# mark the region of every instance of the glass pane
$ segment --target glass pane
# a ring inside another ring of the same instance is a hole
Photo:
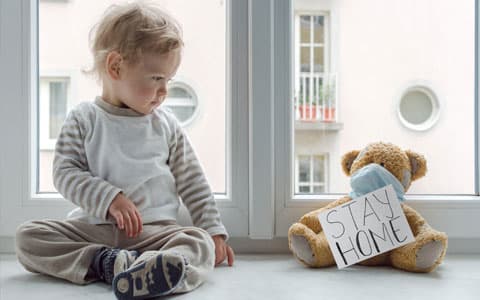
[[[324,48],[322,47],[314,47],[314,66],[313,68],[315,73],[323,73],[324,71]]]
[[[195,111],[195,107],[193,106],[172,106],[166,105],[168,108],[176,117],[180,122],[185,122],[189,120],[191,118]]]
[[[324,164],[324,160],[323,156],[314,156],[313,159],[313,166],[314,182],[319,183],[323,183],[325,182],[324,171],[325,173]]]
[[[310,56],[310,47],[301,47],[301,51],[300,64],[301,64],[300,71],[303,72],[310,72],[311,68],[310,67],[311,63]]]
[[[431,5],[427,2],[414,0],[380,2],[371,0],[339,1],[294,0],[292,17],[297,18],[301,14],[306,22],[305,12],[311,11],[315,42],[323,40],[323,47],[313,44],[313,57],[308,56],[307,46],[300,43],[304,28],[298,20],[292,18],[292,24],[297,24],[293,31],[295,35],[292,39],[295,62],[292,84],[300,91],[295,97],[294,144],[294,153],[307,150],[312,153],[326,153],[329,161],[324,172],[325,192],[345,194],[351,191],[349,179],[343,172],[341,166],[342,155],[352,150],[360,150],[370,143],[381,141],[393,143],[403,149],[410,149],[425,156],[428,170],[425,176],[413,182],[408,194],[449,194],[470,195],[475,193],[475,8],[475,0],[462,1],[440,0]],[[312,82],[316,94],[315,76],[323,76],[322,96],[326,99],[322,107],[298,110],[303,82]],[[325,12],[320,18],[315,12]],[[424,96],[417,91],[429,91]],[[307,59],[311,64],[311,73],[308,67]],[[452,178],[449,174],[462,174]],[[321,176],[316,171],[313,176]]]
[[[431,115],[433,111],[433,107],[432,102],[429,97],[425,93],[418,91],[411,91],[406,94],[401,100],[399,110],[403,117],[409,122],[416,124],[420,124],[425,122]]]
[[[219,193],[226,193],[226,107],[227,102],[226,77],[228,66],[226,62],[226,8],[229,1],[205,0],[200,1],[182,0],[171,1],[165,0],[155,0],[159,5],[174,16],[182,26],[185,46],[183,50],[182,62],[174,79],[188,79],[189,86],[194,87],[194,93],[199,96],[195,105],[201,106],[194,119],[184,127],[193,145],[214,192]],[[70,90],[67,94],[67,102],[60,102],[54,99],[61,99],[64,92],[61,87],[54,87],[50,98],[53,105],[46,109],[44,104],[39,105],[39,128],[46,131],[39,134],[38,192],[56,192],[51,181],[53,153],[56,137],[64,114],[81,102],[93,101],[97,95],[102,95],[102,90],[93,76],[84,74],[83,70],[91,69],[93,62],[88,42],[90,30],[109,5],[116,3],[126,3],[122,0],[43,1],[39,0],[39,71],[41,78],[52,76],[70,77]],[[180,120],[186,118],[194,106],[176,107],[174,109]],[[172,96],[185,98],[185,93],[179,90],[173,90]],[[46,95],[50,92],[40,85],[41,94]],[[53,139],[48,139],[50,132]]]
[[[190,98],[193,97],[189,94],[187,90],[179,87],[173,87],[168,90],[168,98]]]
[[[299,166],[299,181],[302,182],[310,182],[310,161],[309,157],[302,156],[298,158]]]
[[[313,16],[314,35],[314,43],[323,43],[324,41],[324,16],[315,16],[314,18]]]
[[[67,81],[53,81],[49,83],[50,97],[50,114],[49,139],[55,139],[60,132],[61,127],[66,116],[67,110]]]
[[[313,189],[313,193],[315,194],[319,194],[325,192],[324,186],[314,186]]]
[[[311,103],[310,99],[311,94],[310,89],[310,78],[307,76],[303,76],[300,81],[299,102],[300,105],[306,105]]]
[[[300,19],[300,42],[303,43],[310,43],[311,41],[310,37],[311,29],[311,17],[309,16],[301,16]]]
[[[177,81],[175,81],[176,86],[169,87],[168,92],[168,96],[163,104],[163,106],[167,108],[174,114],[181,124],[187,125],[194,120],[195,113],[198,107],[198,102],[197,97],[191,87],[184,86],[184,84]]]
[[[316,105],[321,105],[323,104],[322,87],[323,78],[319,76],[315,76],[315,77],[310,76],[310,80],[312,81],[313,95],[313,99],[314,99],[312,103]]]
[[[310,193],[310,186],[300,186],[299,188],[299,192],[302,193]]]

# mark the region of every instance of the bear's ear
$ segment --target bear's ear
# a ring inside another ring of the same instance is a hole
[[[342,168],[344,172],[347,176],[350,176],[350,173],[351,167],[355,159],[356,159],[360,152],[359,150],[354,150],[345,154],[342,158]]]
[[[406,153],[410,161],[412,177],[411,178],[412,181],[418,179],[422,177],[426,174],[427,168],[426,164],[426,160],[423,155],[417,153],[409,150],[407,150]]]

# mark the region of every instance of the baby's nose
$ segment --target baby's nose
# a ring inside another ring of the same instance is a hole
[[[166,86],[162,86],[157,90],[157,94],[161,96],[165,96],[167,94],[167,90]]]

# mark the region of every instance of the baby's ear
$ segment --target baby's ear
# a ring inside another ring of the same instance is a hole
[[[350,173],[351,167],[355,159],[356,159],[360,152],[359,150],[354,150],[345,154],[342,158],[342,168],[344,172],[347,176],[350,176]]]
[[[410,161],[412,177],[412,181],[420,178],[424,176],[425,176],[427,170],[426,161],[426,160],[423,155],[417,153],[409,150],[407,150],[406,153]]]
[[[107,75],[111,77],[114,81],[120,78],[120,72],[121,66],[124,62],[122,57],[119,52],[114,51],[110,51],[112,52],[109,52],[106,58],[105,65]]]

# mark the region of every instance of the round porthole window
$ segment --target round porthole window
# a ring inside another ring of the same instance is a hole
[[[414,86],[408,88],[401,96],[398,107],[398,115],[400,120],[404,126],[410,129],[420,131],[428,130],[438,121],[440,109],[439,102],[434,92],[429,88],[425,86]]]
[[[182,126],[188,125],[195,118],[198,108],[198,99],[196,94],[194,90],[190,86],[183,82],[179,81],[175,81],[169,84],[167,97],[163,105],[176,116]]]

